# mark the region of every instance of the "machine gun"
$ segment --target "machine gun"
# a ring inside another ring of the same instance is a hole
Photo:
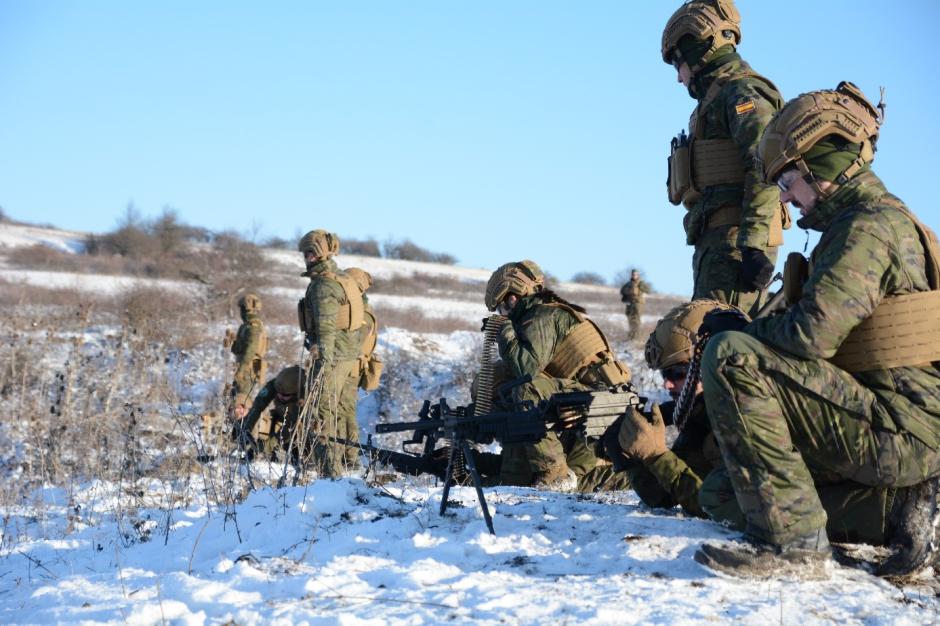
[[[445,513],[456,460],[461,454],[473,483],[489,533],[495,534],[491,516],[482,491],[481,480],[470,444],[487,444],[498,441],[503,445],[536,443],[551,430],[574,430],[584,436],[598,437],[632,406],[642,407],[643,401],[630,384],[621,384],[605,390],[566,392],[556,394],[538,404],[526,403],[516,410],[491,412],[479,415],[474,414],[473,405],[450,407],[444,398],[434,404],[425,400],[417,421],[396,423],[381,423],[376,425],[376,434],[414,430],[412,438],[402,444],[406,452],[409,445],[423,445],[427,455],[434,449],[436,442],[442,439],[450,442],[450,452],[444,479],[444,487],[439,514]]]
[[[326,438],[332,442],[359,450],[369,458],[370,462],[390,466],[400,473],[415,476],[423,474],[431,474],[440,479],[444,479],[444,469],[433,453],[433,449],[420,454],[416,454],[408,452],[400,452],[374,446],[370,435],[366,443],[357,442],[342,438],[330,436]]]

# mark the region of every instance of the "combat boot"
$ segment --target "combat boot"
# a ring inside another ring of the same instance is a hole
[[[937,551],[936,538],[937,526],[940,521],[940,508],[937,503],[940,492],[940,477],[936,477],[898,492],[887,519],[887,540],[894,553],[876,568],[876,575],[886,577],[897,577],[910,576],[930,565]]]
[[[821,529],[811,534],[780,545],[755,542],[745,546],[731,546],[723,547],[705,544],[694,555],[695,561],[717,572],[741,578],[754,578],[763,579],[779,577],[794,577],[805,580],[820,580],[828,577],[828,565],[831,561],[831,550],[825,529]]]

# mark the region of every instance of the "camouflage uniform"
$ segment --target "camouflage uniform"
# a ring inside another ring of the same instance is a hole
[[[513,400],[517,403],[527,401],[537,403],[559,392],[585,390],[587,386],[571,380],[553,378],[544,373],[544,368],[551,360],[556,346],[577,323],[575,316],[562,308],[543,304],[536,296],[522,297],[509,316],[510,321],[504,325],[498,337],[499,354],[512,379],[530,375],[532,381],[513,388]],[[573,433],[564,433],[571,458],[567,459],[565,446],[557,433],[551,432],[537,444],[504,446],[500,481],[504,484],[528,486],[538,481],[548,482],[567,476],[569,464],[582,468],[591,464],[589,451],[585,445],[576,441]]]
[[[777,258],[777,246],[782,244],[779,221],[784,214],[776,187],[762,184],[754,161],[754,154],[763,130],[772,116],[783,104],[782,98],[773,86],[755,75],[748,64],[735,53],[731,53],[711,63],[693,78],[694,92],[701,95],[698,102],[703,103],[710,87],[717,81],[724,82],[719,92],[706,106],[698,108],[690,121],[689,134],[707,139],[732,139],[738,148],[745,167],[744,185],[715,185],[701,189],[701,197],[689,207],[684,222],[688,244],[696,246],[693,258],[694,298],[712,298],[735,305],[747,312],[753,308],[759,296],[758,291],[742,291],[738,283],[744,247],[761,250],[773,264]]]
[[[621,295],[621,299],[625,304],[625,313],[628,319],[629,326],[628,339],[635,340],[639,334],[644,303],[645,295],[649,290],[648,286],[638,277],[634,277],[622,286],[620,291]]]
[[[763,129],[784,102],[774,85],[751,69],[734,50],[741,40],[740,15],[730,0],[694,0],[681,5],[667,23],[662,36],[661,52],[663,61],[674,66],[698,104],[690,119],[688,136],[681,135],[673,140],[667,184],[670,202],[684,205],[688,212],[683,220],[688,244],[696,246],[693,257],[694,299],[709,298],[736,305],[746,312],[757,307],[760,291],[770,279],[784,227],[788,227],[788,218],[775,187],[764,184],[754,158]]]
[[[851,330],[868,317],[886,296],[928,291],[924,248],[910,218],[903,212],[901,204],[866,166],[828,197],[820,198],[810,214],[799,223],[824,233],[812,254],[811,271],[800,300],[781,315],[754,321],[741,332],[725,332],[710,339],[703,358],[703,378],[707,406],[737,498],[747,518],[747,533],[774,546],[814,533],[826,525],[826,513],[815,486],[848,480],[870,486],[901,487],[913,485],[940,474],[940,369],[934,365],[897,367],[850,374],[829,362]]]
[[[238,329],[230,350],[236,357],[236,369],[232,385],[232,394],[236,405],[246,405],[250,394],[259,387],[266,374],[266,365],[264,358],[268,343],[266,330],[257,312],[241,307],[241,313],[243,322]]]
[[[281,371],[278,376],[269,380],[256,395],[251,407],[243,421],[243,428],[250,432],[256,431],[258,423],[266,418],[270,425],[270,437],[262,443],[264,452],[272,456],[275,449],[273,444],[278,441],[283,449],[291,451],[294,463],[299,460],[298,450],[305,448],[300,441],[292,441],[299,413],[298,395],[299,385],[299,367],[293,366]],[[279,388],[284,386],[282,382],[290,374],[297,382],[290,386],[290,393],[285,394],[282,387],[280,395]],[[273,401],[274,406],[266,416],[265,411]]]
[[[304,301],[310,320],[308,328],[308,343],[322,361],[323,377],[317,416],[318,438],[314,448],[314,458],[321,473],[328,476],[339,476],[344,469],[345,447],[328,441],[327,437],[349,435],[348,418],[351,412],[353,424],[355,420],[356,385],[353,376],[357,372],[361,337],[358,329],[337,329],[337,317],[341,306],[348,303],[346,293],[341,284],[328,276],[341,274],[334,260],[327,258],[312,264],[307,273],[310,279]],[[355,433],[358,438],[358,427],[354,427]]]
[[[713,433],[705,409],[704,397],[699,395],[683,428],[669,450],[649,463],[631,462],[625,472],[630,484],[645,505],[656,508],[672,508],[678,504],[688,514],[698,517],[705,517],[743,531],[747,523],[737,501],[732,483],[723,462],[719,446]],[[895,491],[887,488],[870,487],[847,481],[819,487],[822,505],[828,515],[827,531],[833,540],[848,542],[862,542],[879,545],[886,542],[887,517]],[[674,403],[662,404],[662,413],[671,415]]]

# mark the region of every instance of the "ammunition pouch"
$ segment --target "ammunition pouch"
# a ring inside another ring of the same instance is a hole
[[[365,334],[361,347],[358,367],[359,375],[359,381],[358,386],[365,391],[372,391],[378,388],[384,364],[374,353],[377,343],[377,321],[372,310],[364,310],[364,317]]]
[[[678,206],[692,189],[690,150],[687,136],[683,133],[672,139],[671,144],[670,155],[667,160],[668,173],[667,178],[667,190],[670,203]]]
[[[379,387],[380,379],[384,368],[384,364],[376,355],[372,355],[366,359],[360,357],[360,371],[358,387],[366,391],[374,391]]]

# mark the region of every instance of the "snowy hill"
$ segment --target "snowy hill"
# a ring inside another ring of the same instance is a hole
[[[861,570],[833,565],[829,581],[811,583],[789,580],[746,582],[722,578],[694,563],[691,555],[704,541],[736,541],[738,535],[709,522],[643,506],[631,491],[586,495],[501,487],[485,489],[497,535],[488,534],[471,488],[454,488],[446,517],[438,516],[442,488],[432,479],[374,473],[277,489],[284,465],[260,460],[246,466],[211,437],[227,434],[205,428],[224,411],[223,387],[231,375],[231,357],[221,344],[222,334],[237,323],[216,305],[218,286],[202,282],[90,271],[80,263],[83,234],[0,223],[0,327],[4,328],[0,356],[0,491],[0,619],[1,623],[457,624],[738,624],[928,624],[940,622],[940,605],[930,581],[900,589]],[[377,421],[413,420],[421,400],[447,397],[454,405],[467,403],[469,380],[479,358],[482,293],[489,270],[344,255],[339,265],[363,267],[377,279],[371,296],[382,326],[379,349],[388,368],[380,390],[361,396],[358,417],[365,436]],[[298,358],[300,338],[290,315],[305,286],[298,253],[265,249],[266,271],[260,283],[272,339],[270,375]],[[627,343],[616,289],[562,283],[557,290],[585,306],[611,338],[644,393],[661,396],[660,381],[642,362],[642,345]],[[76,257],[65,269],[27,267],[13,253],[37,244]],[[653,297],[645,323],[650,324],[678,298]]]

